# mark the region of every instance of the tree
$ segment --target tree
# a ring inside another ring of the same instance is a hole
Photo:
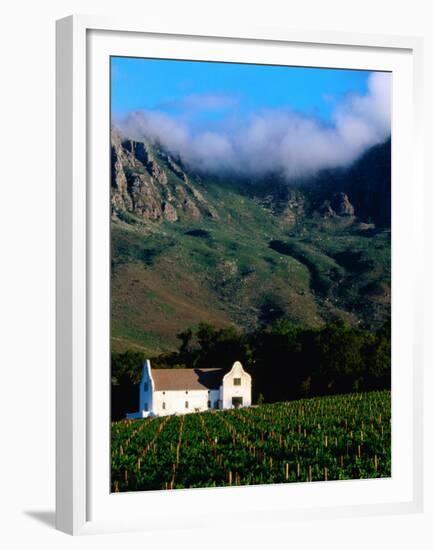
[[[123,353],[112,353],[111,362],[111,409],[112,419],[116,419],[125,418],[126,412],[138,410],[138,396],[137,385],[140,381],[144,362],[147,357],[142,352],[130,351]]]

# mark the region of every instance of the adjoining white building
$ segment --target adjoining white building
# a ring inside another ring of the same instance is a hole
[[[139,412],[126,414],[129,419],[197,412],[213,409],[224,409],[251,406],[251,377],[243,368],[240,362],[235,362],[229,372],[224,375],[225,369],[219,368],[171,369],[152,369],[150,360],[144,362],[142,377],[139,387]]]

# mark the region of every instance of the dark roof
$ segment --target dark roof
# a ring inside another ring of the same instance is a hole
[[[200,368],[190,369],[151,369],[151,373],[154,380],[156,391],[167,390],[188,390],[219,389],[225,372],[223,368]]]

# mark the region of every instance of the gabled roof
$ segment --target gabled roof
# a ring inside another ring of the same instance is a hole
[[[156,391],[185,390],[204,390],[213,389],[218,390],[222,382],[223,376],[225,372],[223,368],[200,368],[190,369],[152,369],[151,374],[154,381]]]

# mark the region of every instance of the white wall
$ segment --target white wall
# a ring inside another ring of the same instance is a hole
[[[2,238],[2,268],[0,272],[0,324],[2,331],[2,382],[0,386],[0,409],[2,425],[2,447],[8,451],[0,453],[0,470],[3,474],[0,507],[2,546],[11,550],[39,546],[45,549],[92,549],[100,542],[106,550],[145,545],[163,550],[221,549],[221,526],[210,529],[142,534],[111,535],[74,539],[53,530],[54,488],[54,219],[54,19],[73,13],[121,15],[127,8],[129,15],[145,21],[154,18],[186,24],[191,20],[228,27],[249,26],[270,26],[363,32],[426,35],[426,68],[425,95],[428,100],[425,115],[427,161],[432,155],[432,141],[434,82],[434,43],[432,3],[427,0],[366,0],[359,2],[340,0],[289,2],[285,0],[263,0],[205,2],[197,0],[146,2],[142,0],[130,0],[127,4],[112,0],[25,0],[17,0],[3,4],[1,41],[2,61],[1,112],[2,190],[2,210],[0,218],[0,234]],[[422,550],[433,548],[434,498],[434,468],[428,467],[426,475],[427,501],[425,514],[308,522],[301,520],[293,523],[225,526],[225,537],[233,548],[263,549],[279,545],[306,548],[365,550],[369,548],[417,549]],[[426,217],[426,320],[426,366],[434,364],[432,318],[427,313],[434,311],[434,280],[433,247],[427,243],[434,233],[434,185],[432,162],[427,164]],[[434,386],[433,371],[425,369],[425,463],[434,464],[434,403],[429,394]]]
[[[151,363],[147,360],[143,364],[142,377],[139,386],[139,411],[141,414],[141,416],[147,416],[153,409],[153,398],[155,385],[152,376]]]
[[[208,410],[208,401],[211,401],[211,407],[213,407],[214,403],[219,397],[219,390],[203,390],[199,390],[159,391],[155,391],[153,401],[153,407],[152,411],[157,415],[162,416],[177,413],[183,414],[203,411]],[[188,408],[184,407],[186,402],[188,402]],[[162,404],[165,403],[166,407],[164,409]]]
[[[232,401],[234,397],[242,398],[242,406],[251,406],[251,377],[242,367],[241,363],[236,362],[229,373],[224,376],[221,390],[222,396],[222,408],[226,409],[234,407]],[[242,383],[239,385],[234,385],[234,380],[238,380]]]

